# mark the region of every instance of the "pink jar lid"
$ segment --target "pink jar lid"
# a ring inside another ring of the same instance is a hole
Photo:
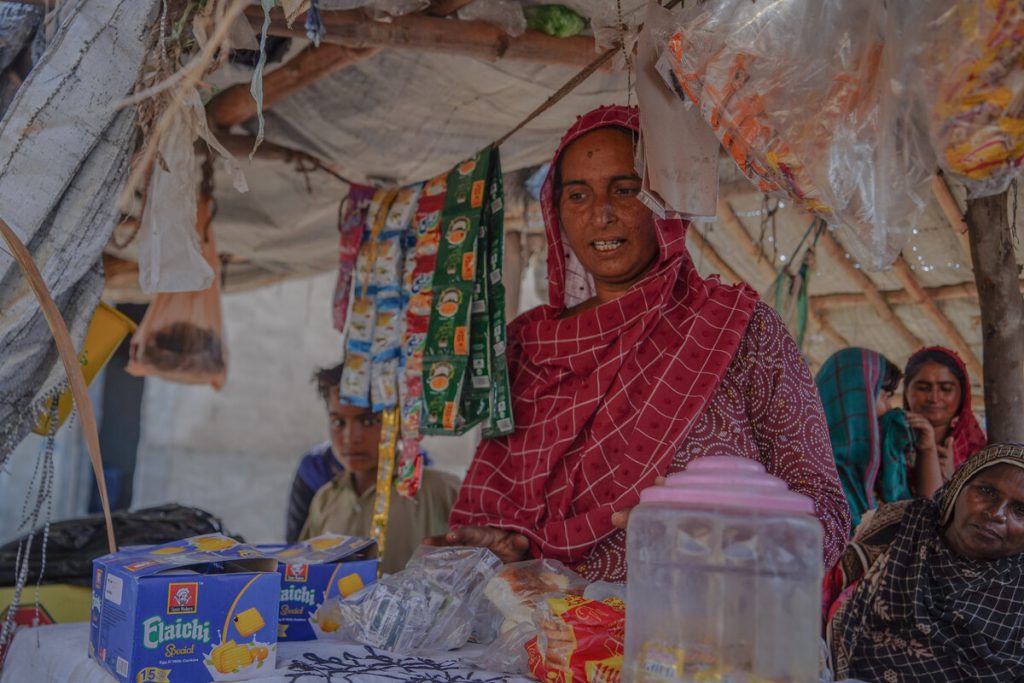
[[[814,514],[814,503],[807,497],[789,490],[784,481],[767,473],[761,464],[751,459],[731,456],[709,456],[700,458],[690,464],[686,470],[668,477],[665,485],[651,487],[641,492],[641,504],[682,506],[739,508],[750,511],[778,512],[801,514]]]

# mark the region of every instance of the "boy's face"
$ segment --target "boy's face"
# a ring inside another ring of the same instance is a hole
[[[367,409],[340,403],[338,387],[333,387],[328,391],[327,404],[331,442],[334,454],[345,469],[357,473],[376,471],[378,464],[378,450],[381,433],[381,425],[380,414]]]

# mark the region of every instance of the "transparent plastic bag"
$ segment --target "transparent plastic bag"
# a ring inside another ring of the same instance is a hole
[[[505,565],[485,586],[484,595],[503,617],[499,632],[503,634],[523,623],[531,623],[534,609],[548,596],[572,594],[581,596],[588,582],[556,560],[539,559]]]
[[[964,183],[971,197],[982,197],[1003,192],[1020,172],[1024,154],[1024,4],[1017,2],[997,2],[974,0],[956,0],[948,3],[912,3],[916,22],[924,28],[924,40],[919,43],[923,77],[914,82],[925,103],[931,140],[943,170]]]
[[[478,20],[492,23],[502,27],[509,36],[515,37],[524,33],[527,27],[527,20],[521,5],[511,0],[475,0],[458,11],[458,18],[462,20]]]
[[[681,12],[666,42],[662,74],[670,72],[673,84],[695,103],[743,174],[761,191],[790,200],[833,224],[847,227],[854,240],[848,245],[867,268],[882,269],[893,261],[909,237],[923,209],[934,164],[913,107],[904,93],[912,70],[903,38],[907,11],[896,3],[851,3],[838,0],[805,0],[764,5],[743,0],[725,0],[691,7]]]
[[[158,376],[171,381],[190,384],[209,384],[219,390],[226,379],[227,357],[223,336],[219,275],[220,265],[209,221],[212,198],[204,197],[199,200],[198,215],[200,230],[205,236],[201,241],[203,260],[215,275],[209,287],[199,291],[160,293],[155,296],[131,341],[129,361],[125,371],[136,376]]]
[[[183,107],[173,115],[169,128],[160,140],[158,161],[153,164],[152,176],[146,194],[146,202],[140,222],[138,263],[140,288],[144,293],[194,291],[206,289],[214,279],[213,270],[205,259],[195,231],[196,199],[195,189],[199,180],[194,144],[196,133],[190,109]]]
[[[462,647],[469,639],[484,587],[502,566],[501,561],[487,549],[455,547],[451,548],[421,548],[402,571],[385,577],[350,598],[326,601],[317,616],[321,623],[326,619],[340,626],[334,633],[343,640],[354,641],[400,654],[428,654],[442,652]]]
[[[488,635],[488,640],[478,639],[482,644],[492,640],[489,647],[475,662],[476,667],[486,670],[524,674],[529,672],[526,648],[527,642],[537,637],[540,623],[536,617],[537,608],[548,598],[562,598],[582,595],[588,584],[584,579],[558,561],[542,559],[505,565],[487,584],[484,590],[485,599],[477,618],[477,628]]]

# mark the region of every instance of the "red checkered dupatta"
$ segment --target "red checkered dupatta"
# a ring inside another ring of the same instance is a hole
[[[560,154],[573,140],[597,128],[616,126],[638,131],[638,109],[615,106],[600,108],[579,119],[562,140],[541,194],[547,234],[550,303],[519,316],[509,325],[509,360],[516,431],[507,437],[485,441],[479,446],[450,517],[450,526],[489,525],[519,532],[530,538],[532,555],[560,560],[573,567],[586,559],[596,545],[615,532],[610,520],[612,512],[637,505],[641,491],[667,472],[673,457],[730,365],[758,298],[748,285],[723,286],[717,277],[703,279],[695,269],[685,246],[686,221],[656,220],[660,257],[654,268],[620,298],[563,319],[566,308],[592,296],[592,283],[563,239],[557,213],[554,179]]]

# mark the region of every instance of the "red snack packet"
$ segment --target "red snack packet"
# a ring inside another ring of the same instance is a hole
[[[547,683],[620,683],[624,648],[625,606],[621,601],[613,598],[605,601],[596,601],[572,595],[549,599],[539,608],[540,634],[526,644],[530,672],[538,679]]]

